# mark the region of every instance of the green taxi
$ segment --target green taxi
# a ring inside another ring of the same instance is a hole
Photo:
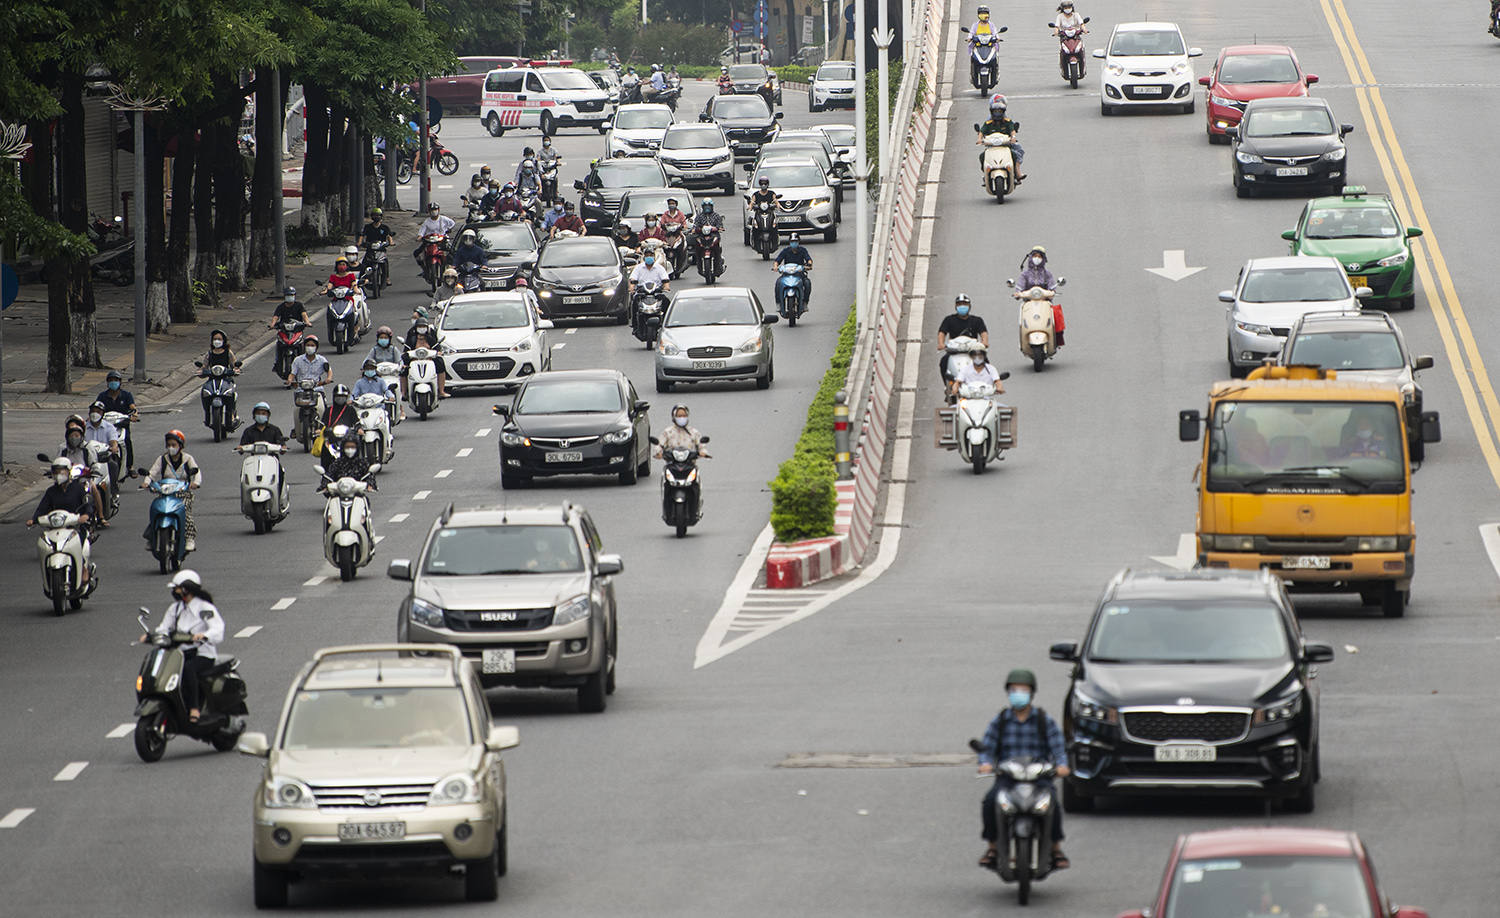
[[[1292,255],[1331,256],[1343,264],[1352,287],[1368,287],[1374,294],[1360,302],[1365,307],[1412,309],[1415,305],[1414,270],[1410,239],[1422,235],[1422,229],[1402,226],[1388,194],[1367,193],[1363,186],[1345,186],[1341,196],[1314,198],[1304,207],[1296,229],[1283,232],[1281,237],[1289,241]]]

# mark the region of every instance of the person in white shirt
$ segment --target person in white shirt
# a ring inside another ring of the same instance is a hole
[[[110,422],[103,419],[106,408],[102,401],[96,401],[91,405],[84,428],[84,440],[99,444],[103,453],[107,454],[107,462],[109,473],[108,487],[113,494],[121,477],[120,457],[123,446],[124,434]]]
[[[629,278],[629,293],[633,298],[637,283],[656,282],[662,285],[663,292],[670,293],[670,273],[665,266],[659,263],[654,253],[647,253],[641,262],[633,268]]]
[[[418,246],[413,252],[413,257],[417,262],[420,269],[422,261],[422,252],[425,246],[424,237],[431,234],[450,235],[456,223],[452,218],[442,215],[439,203],[431,202],[428,208],[428,217],[422,223],[417,234],[418,240]]]
[[[192,635],[192,645],[183,648],[185,660],[181,683],[184,703],[188,708],[189,722],[197,722],[201,713],[201,681],[203,674],[213,667],[217,659],[217,645],[224,639],[226,630],[222,615],[214,604],[211,594],[203,587],[201,579],[195,571],[183,569],[172,578],[169,584],[175,602],[170,606],[155,633],[168,636],[175,632]],[[140,643],[147,642],[147,636],[142,635]]]
[[[1084,33],[1088,32],[1082,17],[1075,12],[1073,0],[1064,0],[1057,8],[1057,17],[1054,23],[1054,36],[1063,30],[1075,28],[1082,29]]]
[[[1004,387],[1000,375],[994,366],[987,362],[987,351],[981,347],[976,347],[969,350],[970,365],[961,367],[955,374],[950,386],[950,393],[956,395],[961,387],[968,385],[992,385],[996,395],[1004,394]]]

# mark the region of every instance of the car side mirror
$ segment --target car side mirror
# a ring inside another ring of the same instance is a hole
[[[509,406],[503,405],[492,405],[492,414],[502,417],[508,418],[510,415],[510,410]]]
[[[576,190],[580,191],[584,191],[586,187],[583,180],[574,180],[573,186]]]
[[[1325,663],[1333,661],[1334,657],[1333,649],[1329,645],[1320,643],[1306,643],[1303,648],[1302,655],[1302,663]]]
[[[1434,359],[1429,355],[1422,355],[1414,358],[1412,366],[1414,371],[1433,368],[1434,364]]]
[[[1052,644],[1049,654],[1051,659],[1064,662],[1075,662],[1078,658],[1077,650],[1078,646],[1076,642],[1061,642]]]
[[[263,758],[268,756],[270,747],[266,734],[262,732],[246,732],[241,734],[236,744],[236,750],[243,754]]]
[[[1434,443],[1441,442],[1441,432],[1440,417],[1438,412],[1423,412],[1420,417],[1422,438],[1423,443]]]
[[[1208,86],[1211,85],[1211,79],[1209,76],[1199,77],[1198,81],[1200,85]]]
[[[1202,418],[1198,410],[1181,410],[1179,414],[1179,440],[1185,442],[1192,442],[1199,440]]]
[[[518,727],[509,725],[503,726],[492,726],[486,739],[486,750],[493,752],[497,752],[518,746],[520,741]]]
[[[612,129],[612,121],[607,120],[601,124],[599,128],[600,132]]]
[[[1295,241],[1296,237],[1296,230],[1288,230],[1281,233],[1281,239],[1288,241]]]
[[[1105,53],[1103,49],[1096,49],[1091,52],[1091,57],[1101,60],[1105,58]]]
[[[537,326],[539,330],[551,330],[555,328],[554,323],[550,320],[542,319],[538,321]]]
[[[1189,48],[1188,53],[1189,58],[1201,57],[1203,54],[1202,50],[1198,48]]]
[[[603,575],[614,575],[623,572],[624,566],[622,558],[617,554],[602,554],[598,556],[596,568],[598,574]]]
[[[745,181],[737,182],[736,185],[737,189],[744,191],[748,191],[750,186],[749,187],[749,182]]]
[[[1240,136],[1240,132],[1238,127],[1232,126],[1225,129],[1225,135],[1233,140],[1239,140]]]
[[[1234,291],[1232,290],[1219,291],[1218,300],[1222,303],[1232,304],[1235,300]]]
[[[1406,230],[1406,238],[1413,238],[1423,236],[1423,230],[1415,227],[1408,227]]]
[[[739,147],[739,140],[727,140],[727,146],[731,148],[731,149]]]
[[[705,112],[706,113],[700,113],[697,120],[701,123],[711,121],[711,116]]]
[[[1319,82],[1319,78],[1317,75],[1307,74],[1305,77],[1305,82],[1309,85],[1314,84]]]
[[[783,119],[784,113],[777,111],[773,116],[773,120],[779,121]]]
[[[388,566],[387,574],[390,579],[406,581],[413,580],[412,563],[410,559],[393,559]]]
[[[754,164],[743,164],[742,169],[747,173],[753,173],[754,169]]]
[[[774,313],[768,314],[762,316],[761,324],[769,326],[776,324],[779,320],[779,315]]]
[[[1354,288],[1355,299],[1365,299],[1374,295],[1373,289],[1366,287]]]
[[[1342,137],[1355,132],[1355,126],[1351,123],[1345,123],[1340,125],[1340,136]]]
[[[537,255],[533,254],[524,257],[521,262],[522,266],[531,267],[535,265],[538,259]]]
[[[632,409],[638,413],[643,413],[649,410],[650,406],[650,402],[645,400],[637,400],[633,402]]]

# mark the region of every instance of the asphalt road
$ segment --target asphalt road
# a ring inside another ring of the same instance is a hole
[[[1039,671],[1043,707],[1060,706],[1065,669],[1045,659],[1050,641],[1078,638],[1104,581],[1117,569],[1169,554],[1193,527],[1192,447],[1176,442],[1175,410],[1202,406],[1207,385],[1223,376],[1224,313],[1215,298],[1249,256],[1279,254],[1301,200],[1234,198],[1226,148],[1207,145],[1202,114],[1099,117],[1096,75],[1074,92],[1058,79],[1047,2],[1006,9],[1001,84],[1022,127],[1030,178],[1002,208],[981,194],[968,127],[984,110],[959,68],[933,242],[924,364],[900,553],[881,579],[821,613],[695,671],[692,650],[766,516],[764,486],[795,436],[852,289],[848,243],[813,245],[819,292],[807,328],[777,329],[780,366],[771,391],[718,390],[650,397],[658,412],[680,397],[714,441],[705,521],[680,543],[659,521],[654,487],[570,481],[538,487],[526,499],[579,499],[595,514],[609,549],[623,552],[620,690],[602,716],[577,715],[569,694],[497,692],[498,719],[521,726],[522,746],[507,756],[512,809],[511,864],[498,907],[523,915],[968,915],[1015,909],[1014,890],[977,869],[979,783],[968,768],[777,769],[788,753],[959,753],[1002,703],[1002,673],[1020,664]],[[1479,445],[1495,436],[1465,394],[1484,373],[1454,368],[1453,306],[1461,302],[1479,348],[1500,341],[1485,265],[1496,192],[1484,179],[1499,130],[1489,112],[1496,47],[1471,9],[1458,27],[1394,0],[1364,0],[1348,12],[1445,261],[1455,288],[1439,308],[1426,281],[1415,312],[1397,316],[1413,351],[1438,357],[1421,382],[1446,431],[1417,477],[1421,554],[1407,618],[1389,622],[1342,599],[1298,602],[1308,636],[1340,649],[1323,673],[1323,775],[1317,813],[1273,822],[1354,828],[1370,846],[1392,899],[1449,915],[1492,915],[1497,741],[1490,735],[1496,581],[1477,528],[1495,519],[1496,480]],[[179,740],[151,767],[109,731],[131,719],[136,605],[160,612],[168,596],[137,536],[146,502],[133,494],[115,530],[95,547],[105,585],[83,612],[56,621],[44,608],[28,533],[0,527],[0,547],[15,560],[0,602],[0,722],[1,824],[15,807],[36,810],[0,836],[6,913],[156,914],[250,913],[249,803],[259,763]],[[443,504],[499,499],[488,397],[464,395],[397,429],[398,457],[380,483],[377,563],[351,584],[303,582],[333,572],[321,560],[310,460],[294,455],[295,517],[269,536],[253,537],[230,488],[237,459],[206,441],[192,401],[181,419],[210,483],[197,501],[201,547],[191,564],[208,577],[231,627],[264,629],[222,647],[244,661],[255,729],[269,729],[291,675],[317,646],[391,638],[398,590],[377,568],[412,551]],[[1112,804],[1068,821],[1073,867],[1036,888],[1030,911],[1053,916],[1107,915],[1146,903],[1177,832],[1263,821],[1254,804],[1205,801]],[[1347,65],[1320,3],[1259,8],[1160,0],[1094,9],[1090,47],[1100,47],[1113,20],[1173,17],[1204,55],[1253,37],[1292,44],[1352,134],[1353,181],[1388,189]],[[934,335],[946,303],[961,289],[975,298],[1020,417],[1020,447],[980,478],[930,443],[927,416],[937,401]],[[1016,352],[1004,282],[1035,243],[1048,246],[1054,271],[1067,276],[1068,347],[1037,376]],[[295,909],[425,915],[464,907],[458,884],[380,882],[293,888]],[[649,356],[621,327],[590,326],[557,337],[556,367],[616,366],[649,381]],[[443,138],[462,159],[457,186],[486,158],[502,173],[534,134],[493,140],[451,122]],[[290,403],[261,362],[252,363],[241,397],[268,398],[284,422]],[[411,271],[396,271],[399,295],[378,301],[376,314],[395,325],[420,298]],[[596,133],[562,136],[565,184],[603,144]],[[1146,272],[1177,248],[1199,272],[1176,283]],[[731,245],[728,282],[771,275]],[[788,93],[787,124],[821,121]],[[71,762],[89,762],[71,783],[53,780]],[[338,378],[353,376],[354,356],[334,360]]]

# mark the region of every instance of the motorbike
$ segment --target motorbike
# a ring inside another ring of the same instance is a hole
[[[667,105],[671,111],[676,112],[678,103],[680,98],[680,89],[669,85],[667,87],[655,93],[650,100],[653,103]]]
[[[458,169],[460,164],[457,156],[445,148],[438,136],[440,125],[433,124],[428,127],[428,163],[430,168],[436,168],[438,172],[445,176],[453,175]],[[415,168],[413,163],[420,158],[419,148],[414,144],[398,159],[397,176],[398,184],[408,184]]]
[[[645,281],[636,285],[631,311],[633,319],[633,333],[636,338],[644,343],[647,349],[653,348],[660,333],[661,321],[667,302],[660,283],[655,281]]]
[[[1080,80],[1086,76],[1086,67],[1083,43],[1083,30],[1080,26],[1059,30],[1058,35],[1060,43],[1059,61],[1062,78],[1068,81],[1071,87],[1076,89]],[[1083,24],[1090,22],[1090,17],[1084,17]],[[1058,28],[1054,23],[1048,23],[1049,28]]]
[[[984,136],[981,142],[985,148],[983,152],[983,183],[987,192],[995,197],[997,202],[1003,204],[1006,196],[1016,190],[1014,158],[1011,149],[1012,139],[1010,135],[994,133]],[[974,124],[975,132],[980,131],[980,125]]]
[[[330,302],[327,312],[328,322],[328,335],[337,353],[342,354],[359,341],[368,330],[370,325],[369,312],[363,295],[346,286],[337,286],[328,291]]]
[[[971,384],[960,386],[955,408],[940,410],[941,430],[948,437],[940,437],[940,445],[956,448],[963,460],[972,465],[975,475],[981,474],[988,463],[1000,460],[1005,449],[1014,447],[1014,409],[997,402],[995,389],[990,385]],[[1000,374],[1002,380],[1010,377],[1007,371]],[[951,429],[948,422],[951,415]]]
[[[233,657],[219,656],[201,678],[200,696],[202,700],[199,720],[191,722],[182,691],[186,657],[184,650],[193,643],[194,635],[182,632],[155,634],[146,622],[150,610],[141,606],[138,620],[151,646],[142,664],[136,683],[136,697],[134,743],[138,756],[147,763],[160,761],[170,738],[181,735],[210,744],[217,752],[231,751],[246,728],[246,686],[238,671],[238,663]]]
[[[1500,7],[1495,7],[1492,12],[1489,33],[1495,37],[1500,39]]]
[[[348,476],[334,481],[327,478],[324,466],[315,466],[329,495],[324,514],[324,549],[327,560],[339,569],[341,581],[347,582],[353,579],[358,568],[365,566],[370,562],[375,548],[367,493],[373,486],[369,476],[361,481]],[[379,463],[370,466],[370,477],[379,471]]]
[[[379,298],[389,278],[388,241],[367,244],[359,271],[359,277],[361,288],[368,291],[371,298]]]
[[[481,275],[483,271],[480,264],[472,262],[466,262],[458,267],[458,282],[463,288],[465,292],[477,292],[483,289]]]
[[[988,93],[998,84],[998,44],[1004,41],[997,36],[1007,31],[1008,27],[1003,26],[986,35],[971,35],[969,53],[971,69],[971,84],[982,94]],[[961,27],[960,31],[969,35],[968,27]]]
[[[292,363],[302,349],[302,340],[307,324],[299,320],[286,320],[278,324],[274,371],[277,377],[283,380],[290,374]]]
[[[642,86],[638,76],[627,74],[621,81],[619,92],[619,105],[642,103]]]
[[[113,425],[121,434],[123,438],[120,444],[121,453],[118,459],[112,465],[111,493],[117,503],[120,495],[119,478],[122,470],[128,473],[129,467],[125,463],[131,436],[130,432],[131,416],[123,412],[107,411],[103,414],[103,419]]]
[[[1020,292],[1019,342],[1022,355],[1033,361],[1034,372],[1041,372],[1046,360],[1055,357],[1058,347],[1058,337],[1063,327],[1060,319],[1062,306],[1056,300],[1056,291],[1039,286]],[[1056,284],[1059,288],[1065,284],[1065,278],[1059,278]],[[1014,279],[1007,279],[1007,287],[1014,287]]]
[[[779,313],[787,322],[790,327],[795,327],[798,319],[807,311],[807,288],[806,267],[800,264],[789,263],[779,266],[775,290],[775,295]]]
[[[378,377],[386,387],[387,395],[385,406],[388,416],[389,425],[393,427],[399,424],[401,419],[401,413],[399,409],[400,389],[399,376],[401,365],[395,362],[384,361],[377,364],[376,368]]]
[[[946,371],[942,371],[944,364],[940,361],[940,372],[945,387],[965,366],[971,366],[972,362],[968,355],[974,345],[981,342],[977,338],[961,335],[947,340],[944,350],[947,356]],[[950,395],[949,404],[953,403],[954,399]]]
[[[665,224],[664,229],[666,236],[665,248],[668,267],[672,270],[672,277],[681,277],[687,266],[688,254],[687,240],[682,224],[673,222]]]
[[[558,199],[558,176],[559,168],[562,162],[560,158],[541,161],[540,172],[540,180],[541,198],[549,202]]]
[[[387,398],[377,394],[365,394],[354,398],[352,402],[358,411],[362,454],[369,464],[389,464],[394,455],[393,439],[390,427],[390,415]]]
[[[408,353],[408,381],[409,403],[423,421],[438,405],[436,363],[437,352],[426,348],[415,348]]]
[[[94,506],[94,491],[100,491],[104,518],[111,519],[117,514],[120,504],[119,484],[115,482],[107,448],[95,441],[84,440],[83,445],[87,460],[86,464],[75,464],[70,474],[73,478],[82,482],[89,493],[89,507]],[[91,518],[88,528],[92,539],[97,538],[97,521]],[[36,457],[40,462],[49,463],[53,460],[44,453],[37,453]]]
[[[748,243],[764,260],[768,260],[777,250],[780,245],[780,237],[776,225],[776,209],[770,201],[762,201],[757,203],[751,215],[751,225],[747,235],[749,236]]]
[[[448,259],[446,234],[433,233],[423,236],[422,261],[423,276],[429,287],[429,293],[435,294],[444,268]]]
[[[697,466],[699,455],[697,449],[687,448],[663,449],[662,502],[663,521],[674,528],[677,539],[684,537],[688,528],[696,524],[702,517],[701,488]],[[705,436],[699,439],[700,444],[708,444],[709,438]],[[654,445],[661,445],[654,435],[649,441]]]
[[[37,542],[38,559],[42,570],[44,595],[51,600],[54,614],[61,617],[64,613],[64,605],[75,611],[81,608],[83,601],[96,589],[98,581],[97,569],[90,559],[90,536],[80,515],[58,510],[46,514],[36,521],[44,528]],[[89,573],[88,581],[83,580],[85,570]]]
[[[219,442],[240,425],[236,409],[237,390],[233,380],[243,362],[236,361],[232,367],[217,365],[206,368],[199,376],[207,379],[199,392],[205,415],[205,425],[213,431],[215,442]],[[195,361],[195,366],[204,369],[203,361]]]
[[[1023,905],[1028,903],[1032,884],[1046,878],[1052,871],[1052,850],[1054,839],[1054,815],[1058,803],[1053,783],[1056,767],[1049,763],[1026,758],[1013,758],[997,763],[994,774],[1010,778],[1012,786],[1000,789],[995,802],[997,823],[1001,828],[995,871],[1004,883],[1017,883],[1018,902]],[[982,747],[978,740],[970,740],[970,747],[978,752]]]
[[[707,284],[713,285],[724,269],[721,251],[720,231],[710,224],[704,224],[694,232],[695,253],[697,269]]]
[[[298,386],[294,393],[294,404],[297,412],[292,436],[301,442],[305,452],[311,452],[313,439],[321,429],[321,418],[325,409],[323,389],[315,385],[314,379],[298,380]]]
[[[185,494],[189,487],[187,482],[179,479],[164,479],[151,482],[150,489],[157,494],[150,507],[149,525],[145,536],[148,542],[148,548],[159,563],[161,573],[179,570],[186,553],[186,515]],[[143,468],[137,471],[144,477],[149,472]]]
[[[290,488],[279,456],[287,449],[279,444],[258,442],[235,448],[243,457],[240,485],[240,501],[243,514],[253,522],[255,534],[264,534],[286,519],[290,511]]]
[[[104,220],[96,214],[91,214],[91,220],[87,230],[88,239],[96,246],[96,254],[89,258],[90,269],[94,279],[107,282],[117,286],[128,286],[134,283],[135,274],[134,249],[134,240],[124,236],[123,217],[116,216],[112,222]]]

